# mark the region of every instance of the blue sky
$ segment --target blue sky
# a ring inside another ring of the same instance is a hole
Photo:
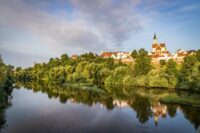
[[[49,58],[54,57],[58,57],[62,54],[66,53],[70,55],[88,52],[100,53],[102,51],[131,51],[134,49],[144,48],[151,51],[151,46],[153,35],[156,31],[159,42],[165,42],[169,51],[173,53],[180,48],[187,50],[194,49],[200,49],[200,32],[199,28],[200,22],[200,0],[0,0],[0,53],[3,59],[7,64],[11,64],[15,66],[20,66],[27,67],[33,65],[34,62],[39,62],[48,61]]]

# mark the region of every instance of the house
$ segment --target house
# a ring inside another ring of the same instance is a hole
[[[123,52],[119,51],[121,52],[101,52],[101,53],[100,57],[107,58],[119,59],[128,58],[129,57],[131,53],[129,52]]]
[[[131,52],[124,52],[120,51],[118,52],[101,52],[100,57],[105,58],[113,58],[115,60],[119,60],[125,63],[127,63],[133,61],[133,60],[130,55],[131,55]]]
[[[78,57],[78,55],[74,54],[70,57],[73,59],[77,59]]]
[[[196,52],[195,50],[191,50],[187,51],[182,49],[179,49],[174,53],[172,58],[178,63],[181,63],[184,59],[186,56],[194,55]]]

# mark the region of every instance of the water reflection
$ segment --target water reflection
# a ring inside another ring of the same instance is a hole
[[[69,103],[72,104],[83,104],[89,107],[99,107],[98,110],[116,111],[116,109],[132,109],[133,112],[135,112],[138,122],[142,125],[146,124],[151,127],[151,126],[155,128],[154,130],[150,130],[147,132],[154,132],[157,127],[158,127],[160,122],[162,123],[160,129],[163,125],[162,120],[168,121],[169,124],[173,121],[167,117],[175,118],[179,112],[185,116],[181,116],[179,114],[180,119],[187,119],[193,126],[196,131],[200,123],[200,114],[199,116],[200,108],[193,108],[189,106],[178,105],[172,104],[165,104],[159,101],[159,98],[168,95],[191,96],[192,95],[185,92],[179,92],[169,91],[161,89],[150,89],[130,87],[119,86],[115,87],[113,86],[99,87],[99,89],[91,87],[63,87],[49,84],[37,83],[26,83],[17,83],[15,87],[19,89],[22,87],[32,90],[36,93],[40,92],[44,93],[48,95],[49,99],[59,98],[60,103],[65,104]],[[153,120],[153,125],[151,125],[151,120]],[[178,123],[176,128],[184,128],[182,127],[178,127]],[[198,95],[193,96],[198,98]],[[169,127],[174,125],[168,125]],[[84,111],[81,109],[82,113]],[[126,121],[123,123],[126,124]],[[126,129],[129,131],[131,130]],[[89,131],[84,131],[87,132]]]
[[[1,130],[2,129],[6,127],[5,123],[6,125],[6,120],[5,111],[7,108],[11,106],[11,100],[12,96],[10,96],[11,92],[11,91],[4,93],[0,93],[0,132]]]
[[[151,110],[153,114],[154,120],[156,127],[158,124],[159,117],[160,118],[162,118],[160,117],[165,118],[167,114],[167,106],[166,105],[162,105],[162,104],[158,102],[158,103],[155,104],[151,106]]]

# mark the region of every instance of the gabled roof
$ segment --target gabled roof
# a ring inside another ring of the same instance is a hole
[[[165,43],[160,43],[161,48],[162,47],[165,47]]]
[[[187,50],[188,54],[195,53],[197,51],[193,50],[188,50],[188,52]]]
[[[125,52],[120,51],[116,52],[102,52],[100,56],[103,57],[111,57],[112,55],[116,56],[120,53],[125,54],[129,54],[129,52]]]
[[[152,47],[155,48],[159,45],[157,44],[153,44]]]

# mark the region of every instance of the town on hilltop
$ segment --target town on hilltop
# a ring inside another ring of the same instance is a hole
[[[179,49],[173,54],[168,51],[165,43],[159,43],[157,38],[156,35],[157,34],[154,34],[152,46],[152,51],[149,51],[148,54],[152,59],[152,63],[156,63],[154,64],[160,63],[161,60],[168,61],[170,59],[172,59],[178,63],[181,63],[184,59],[186,56],[195,54],[196,51],[194,50],[188,50],[188,51],[181,49]],[[112,58],[117,61],[117,60],[122,62],[125,63],[133,62],[134,60],[131,56],[132,51],[128,52],[119,51],[117,52],[108,52],[102,51],[100,55],[99,56],[103,58]],[[76,55],[72,55],[72,58],[74,59],[78,56]]]

